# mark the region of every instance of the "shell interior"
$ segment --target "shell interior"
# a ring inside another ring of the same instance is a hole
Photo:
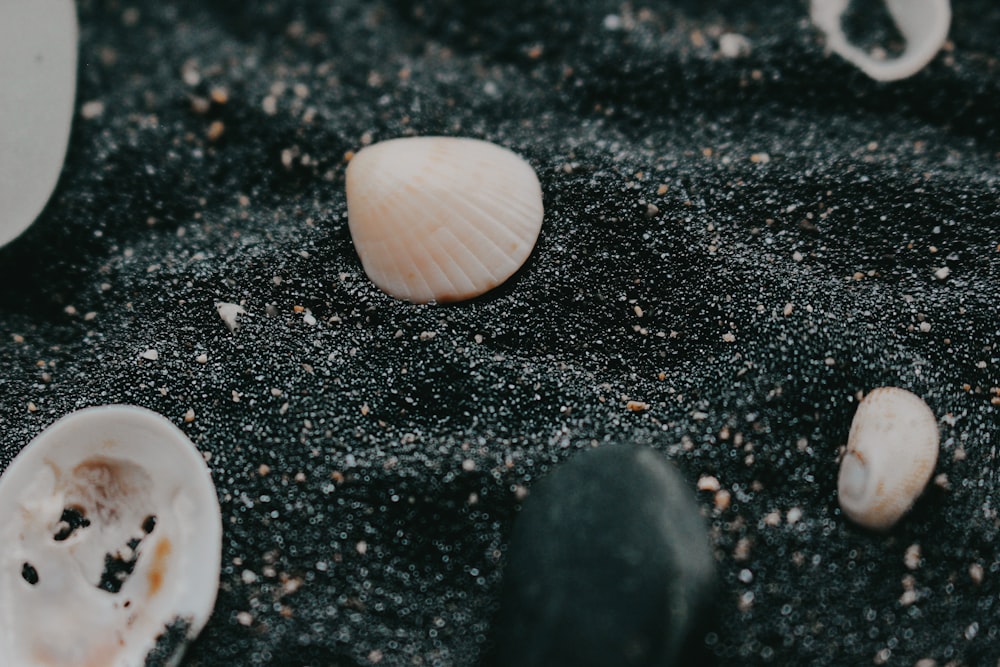
[[[217,497],[205,462],[188,439],[165,418],[144,409],[127,406],[110,406],[79,411],[57,422],[29,444],[0,478],[0,510],[6,518],[0,526],[0,665],[43,665],[51,667],[127,667],[154,664],[174,665],[208,619],[215,602],[221,559],[221,517]]]
[[[1,0],[0,5],[0,246],[7,244],[29,227],[45,206],[59,178],[68,144],[76,91],[78,28],[73,0]]]
[[[887,8],[900,33],[906,41],[906,47],[903,53],[895,58],[879,59],[850,42],[844,32],[841,23],[842,17],[849,5],[849,0],[811,0],[811,16],[813,23],[825,33],[829,48],[862,70],[870,77],[879,81],[894,81],[914,75],[931,61],[944,44],[949,30],[951,18],[950,0],[885,0]]]
[[[537,240],[543,219],[542,191],[537,176],[528,162],[507,149],[481,140],[447,137],[414,137],[385,141],[366,148],[353,157],[345,174],[350,232],[365,272],[378,288],[393,296],[417,303],[461,301],[478,296],[508,280],[527,260]]]

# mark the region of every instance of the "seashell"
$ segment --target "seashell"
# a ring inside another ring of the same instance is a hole
[[[7,244],[28,228],[44,208],[56,185],[65,159],[74,107],[77,70],[78,30],[74,0],[2,0],[0,6],[0,156],[0,246]]]
[[[872,391],[860,403],[851,425],[847,448],[841,464],[838,482],[838,497],[841,508],[851,520],[869,529],[882,530],[890,528],[907,512],[928,483],[936,464],[939,447],[939,436],[935,416],[923,400],[911,392],[895,387],[882,387]]]
[[[178,664],[186,646],[204,626],[214,606],[221,563],[221,516],[215,490],[203,458],[181,431],[156,413],[129,405],[84,409],[60,420],[34,439],[14,460],[0,479],[0,614],[0,665],[45,665],[51,667],[124,667]]]
[[[416,303],[461,301],[483,294],[509,279],[528,258],[539,235],[543,217],[542,193],[538,179],[530,164],[509,150],[481,140],[447,137],[417,137],[389,140],[363,149],[350,160],[346,175],[349,231],[365,271],[375,285],[390,295]]]
[[[825,33],[829,48],[862,70],[871,78],[880,81],[893,81],[909,77],[918,72],[931,61],[944,44],[949,30],[951,18],[950,0],[885,0],[886,5],[900,33],[906,41],[906,48],[900,56],[887,59],[877,59],[862,49],[850,43],[841,26],[842,17],[851,0],[812,0],[810,10],[812,22]]]

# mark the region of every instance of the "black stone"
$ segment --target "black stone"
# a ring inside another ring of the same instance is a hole
[[[706,531],[689,484],[655,449],[608,445],[577,455],[533,488],[512,535],[500,609],[495,626],[493,663],[498,667],[674,666],[691,641],[701,643],[697,632],[711,603],[715,574]]]

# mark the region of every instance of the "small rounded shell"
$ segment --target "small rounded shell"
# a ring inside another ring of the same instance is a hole
[[[385,141],[363,149],[352,158],[345,175],[350,234],[365,271],[375,285],[392,296],[417,303],[462,301],[481,295],[509,279],[528,258],[539,235],[543,217],[542,191],[532,166],[508,149],[480,140],[448,137],[415,137]]]
[[[0,665],[44,665],[48,667],[139,667],[151,664],[177,666],[186,646],[205,625],[214,607],[220,571],[222,524],[216,492],[204,459],[182,432],[160,415],[131,405],[83,409],[52,425],[25,447],[0,478],[0,654]]]
[[[846,452],[841,463],[838,484],[838,500],[845,514],[856,523],[872,530],[886,530],[896,523],[910,508],[930,479],[937,461],[939,440],[936,418],[924,401],[913,393],[897,387],[884,387],[872,390],[859,405],[851,426]]]

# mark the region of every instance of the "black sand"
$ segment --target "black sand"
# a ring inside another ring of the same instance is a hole
[[[502,556],[524,489],[576,450],[611,441],[646,442],[669,456],[692,482],[713,475],[732,496],[723,510],[708,491],[698,494],[719,562],[718,628],[704,639],[719,665],[996,664],[1000,651],[1000,528],[997,516],[1000,344],[1000,10],[991,0],[956,1],[950,46],[918,77],[879,85],[825,51],[802,2],[620,5],[612,2],[292,2],[82,0],[79,105],[99,100],[76,119],[61,186],[34,228],[0,253],[0,468],[52,421],[82,406],[121,402],[146,406],[172,419],[210,456],[225,524],[222,583],[215,615],[185,661],[190,666],[476,665],[484,649],[501,581]],[[540,175],[548,212],[530,264],[506,286],[475,302],[449,307],[414,306],[385,297],[367,281],[349,241],[343,187],[345,154],[373,141],[409,134],[454,134],[493,140],[526,156]],[[860,392],[882,385],[901,385],[923,396],[941,420],[940,476],[907,518],[883,536],[847,524],[835,501],[837,461]],[[215,312],[216,301],[245,301],[244,328],[231,335]],[[742,33],[753,45],[745,58],[721,58],[717,39],[724,30]],[[920,545],[915,570],[903,563],[910,545]],[[645,401],[648,411],[631,412],[627,400]]]

